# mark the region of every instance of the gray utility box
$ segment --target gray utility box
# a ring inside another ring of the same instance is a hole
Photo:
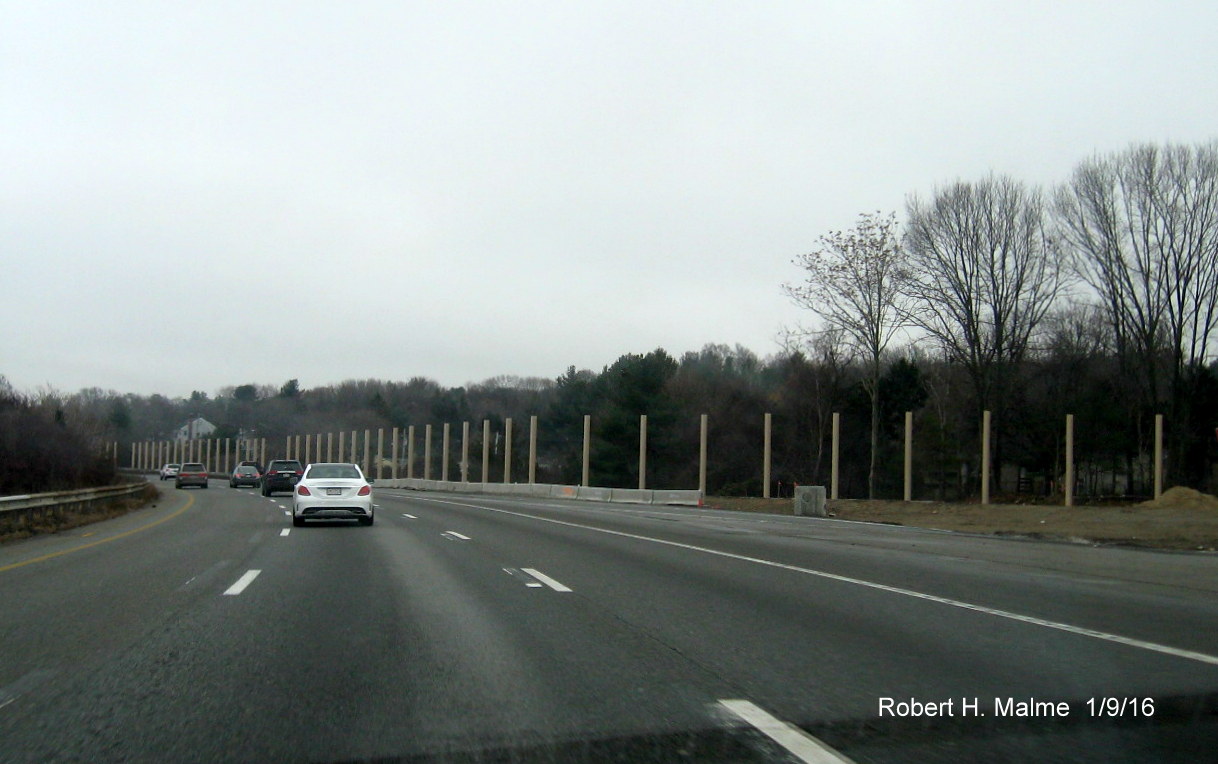
[[[799,516],[828,517],[828,513],[826,505],[826,490],[824,486],[800,486],[795,489],[794,508],[795,514]]]

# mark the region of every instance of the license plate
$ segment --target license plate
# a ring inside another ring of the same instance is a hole
[[[337,488],[326,488],[326,495],[331,496],[337,496],[341,495],[343,489]]]

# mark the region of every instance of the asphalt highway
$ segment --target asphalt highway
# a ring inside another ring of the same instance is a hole
[[[372,528],[339,521],[292,528],[286,493],[269,498],[213,480],[209,490],[164,490],[159,505],[104,523],[0,546],[0,762],[87,761],[1075,761],[1218,761],[1218,555],[1170,553],[1003,539],[819,519],[752,515],[685,507],[653,507],[376,489],[377,518]]]

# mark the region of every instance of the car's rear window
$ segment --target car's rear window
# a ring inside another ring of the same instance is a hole
[[[252,467],[239,467],[238,470],[238,474],[245,475],[251,475],[256,474],[256,470]]]
[[[302,469],[300,462],[290,461],[272,462],[270,469],[282,471],[298,471]]]
[[[192,472],[201,472],[205,471],[204,465],[200,463],[190,463],[182,465],[181,471]]]
[[[309,477],[316,479],[358,479],[362,476],[354,466],[344,465],[321,465],[310,468]]]

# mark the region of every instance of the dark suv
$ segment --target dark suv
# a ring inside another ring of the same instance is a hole
[[[293,491],[296,484],[303,474],[303,465],[297,460],[272,460],[267,467],[266,471],[262,474],[261,491],[263,496],[269,496],[276,491]]]

